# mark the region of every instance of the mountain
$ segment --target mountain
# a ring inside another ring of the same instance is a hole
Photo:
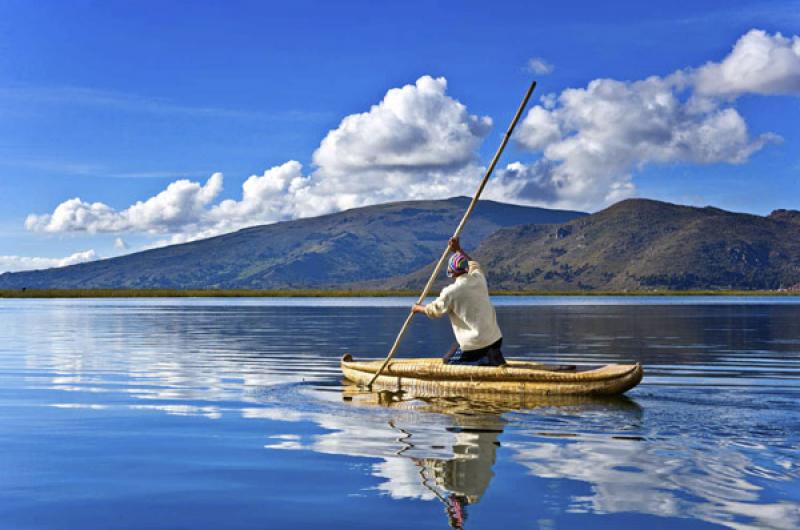
[[[650,200],[636,199],[623,201],[595,214],[556,225],[527,225],[501,229],[486,239],[473,254],[484,263],[493,289],[559,290],[739,289],[775,289],[800,285],[800,211],[777,210],[767,217],[730,212],[711,207],[701,208],[682,206]],[[414,273],[388,282],[387,287],[419,287],[430,272],[429,266]]]
[[[140,252],[124,256],[60,268],[0,274],[0,288],[257,288],[264,289],[337,287],[372,280],[379,281],[414,270],[437,258],[469,203],[469,198],[458,197],[446,200],[399,202],[359,208],[323,216],[252,227],[212,238]],[[480,200],[464,232],[463,242],[471,248],[500,228],[523,224],[558,223],[579,218],[586,213],[519,206]]]

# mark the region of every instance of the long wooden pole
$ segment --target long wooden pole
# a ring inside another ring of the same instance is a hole
[[[527,104],[530,97],[536,86],[536,81],[532,81],[510,125],[503,138],[501,143],[485,173],[477,190],[452,237],[458,237],[472,213],[510,137]],[[369,389],[383,371],[395,354],[415,314],[412,309],[407,317],[386,358],[367,385]],[[429,291],[449,254],[449,243],[438,261],[416,304],[421,304],[427,296]]]

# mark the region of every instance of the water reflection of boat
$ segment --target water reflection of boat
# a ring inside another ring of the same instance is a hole
[[[343,400],[357,406],[379,406],[388,408],[445,414],[454,417],[461,415],[467,415],[473,418],[481,418],[484,414],[499,415],[508,412],[553,407],[602,407],[641,413],[641,407],[633,400],[623,395],[609,396],[557,395],[471,393],[453,396],[443,396],[436,393],[400,390],[379,390],[370,392],[345,380],[341,394]]]
[[[467,393],[500,394],[565,395],[616,395],[624,393],[637,385],[643,377],[643,370],[640,364],[612,364],[590,369],[578,368],[574,366],[552,366],[522,361],[510,361],[503,366],[491,367],[443,364],[441,359],[431,358],[392,360],[373,382],[379,388],[412,389],[416,392],[437,393],[441,395],[455,395]],[[344,354],[340,364],[344,377],[357,384],[368,385],[382,365],[381,361],[354,361],[349,354]]]
[[[379,407],[401,411],[423,412],[446,415],[450,424],[445,430],[455,436],[449,447],[450,457],[410,457],[417,468],[420,484],[444,505],[449,525],[454,528],[463,529],[467,518],[467,507],[478,503],[488,488],[494,474],[493,469],[496,459],[496,450],[500,446],[499,437],[503,432],[506,422],[501,415],[506,412],[544,407],[565,407],[586,405],[615,406],[640,413],[641,409],[635,402],[623,396],[607,398],[595,398],[583,396],[563,396],[497,395],[492,398],[461,397],[455,398],[428,397],[393,391],[366,392],[354,385],[346,385],[343,390],[343,399],[354,406]],[[402,434],[396,440],[404,446],[395,453],[402,456],[415,446],[414,432],[408,427],[399,428],[390,420],[390,426]]]

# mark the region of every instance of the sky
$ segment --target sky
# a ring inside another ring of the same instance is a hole
[[[94,1],[0,1],[0,272],[66,265],[219,234],[245,227],[395,200],[440,198],[473,193],[531,79],[539,82],[534,96],[485,193],[486,198],[521,204],[595,212],[625,198],[640,197],[765,215],[777,208],[800,209],[800,1],[653,2],[524,2],[422,1],[390,2]]]

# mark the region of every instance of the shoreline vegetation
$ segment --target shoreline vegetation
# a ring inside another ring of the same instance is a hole
[[[294,297],[298,298],[331,297],[417,297],[420,292],[408,290],[355,290],[333,289],[279,289],[273,290],[239,289],[121,289],[0,289],[0,298],[170,298],[193,297],[197,298],[242,297]],[[492,296],[645,296],[800,296],[800,290],[787,290],[647,290],[625,291],[552,291],[518,290],[512,291],[494,290],[490,292]]]

